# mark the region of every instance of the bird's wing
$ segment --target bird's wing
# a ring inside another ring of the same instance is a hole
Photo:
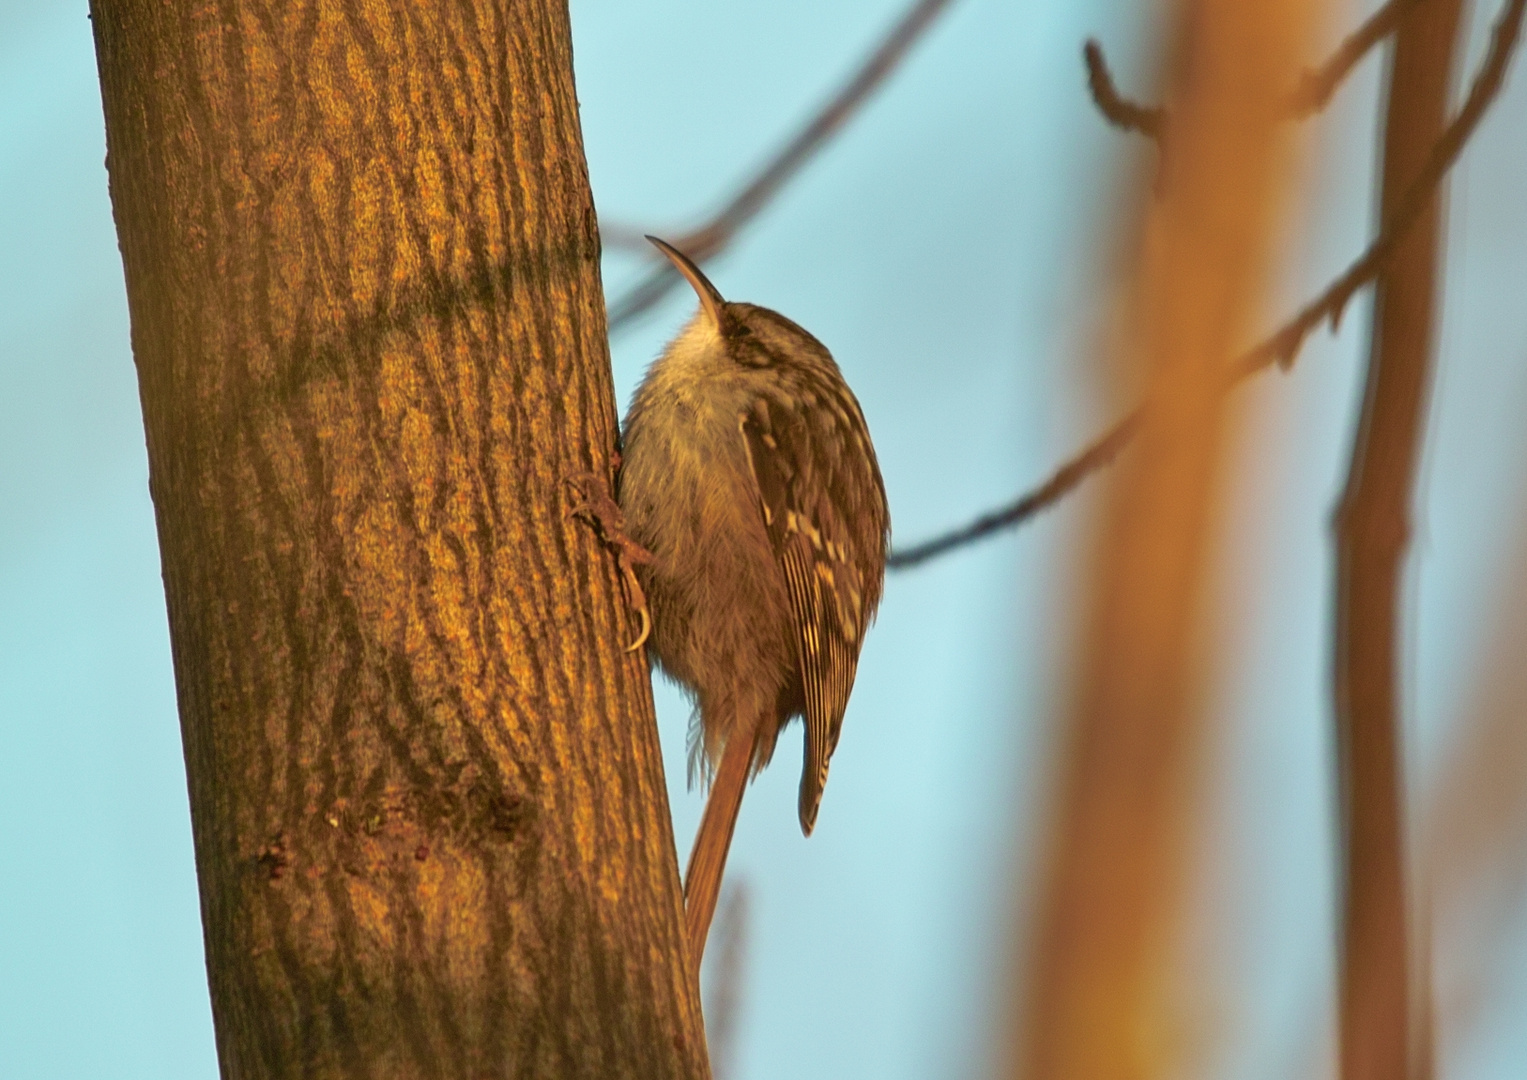
[[[806,739],[799,808],[802,831],[810,835],[854,679],[864,632],[878,602],[882,580],[887,525],[883,487],[857,403],[849,396],[824,390],[808,401],[760,398],[738,419],[765,526],[788,587],[805,705]]]

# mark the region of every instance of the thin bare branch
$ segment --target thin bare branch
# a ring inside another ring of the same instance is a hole
[[[672,244],[699,263],[725,249],[735,236],[842,127],[895,70],[933,21],[948,7],[952,0],[917,0],[845,83],[782,148],[753,175],[719,213],[703,226],[675,240]],[[653,270],[610,307],[609,326],[612,333],[654,306],[682,279],[667,260],[654,260]],[[616,225],[611,231],[616,235],[627,233]]]
[[[1461,109],[1432,149],[1425,164],[1403,195],[1373,243],[1351,267],[1283,328],[1248,353],[1237,366],[1236,380],[1276,363],[1285,368],[1291,365],[1307,335],[1326,319],[1335,331],[1349,300],[1375,276],[1393,253],[1395,246],[1428,205],[1441,180],[1456,159],[1504,83],[1504,76],[1520,33],[1527,0],[1506,0],[1505,8],[1492,33],[1491,47]]]
[[[1299,85],[1289,98],[1289,108],[1294,116],[1303,117],[1322,110],[1343,80],[1374,46],[1394,32],[1402,14],[1419,0],[1390,0],[1344,41],[1323,65],[1305,72]]]
[[[1160,139],[1165,123],[1165,111],[1159,107],[1146,107],[1124,98],[1118,91],[1100,44],[1096,39],[1088,39],[1084,45],[1083,54],[1088,74],[1088,85],[1097,108],[1111,124],[1124,130],[1136,131],[1155,139]]]
[[[1077,456],[1063,465],[1046,481],[1011,504],[982,516],[966,526],[907,549],[894,551],[887,560],[888,568],[903,569],[915,566],[1001,530],[1015,526],[1054,504],[1077,487],[1087,476],[1112,462],[1134,436],[1143,412],[1138,409],[1122,420]]]
[[[1338,751],[1337,800],[1341,858],[1338,1059],[1341,1080],[1429,1080],[1434,1073],[1429,1015],[1431,967],[1421,968],[1410,910],[1413,882],[1403,827],[1405,792],[1401,700],[1405,568],[1410,550],[1412,503],[1427,424],[1426,404],[1433,378],[1438,285],[1445,241],[1435,188],[1412,224],[1407,222],[1375,282],[1375,308],[1360,418],[1335,524],[1336,556],[1331,654],[1332,711]],[[1466,32],[1461,0],[1432,0],[1409,10],[1398,25],[1388,67],[1380,199],[1386,221],[1413,192],[1413,179],[1429,163],[1446,129],[1449,91],[1460,32]]]
[[[1491,45],[1464,104],[1431,151],[1425,166],[1407,189],[1383,229],[1358,260],[1286,324],[1242,356],[1233,367],[1226,389],[1274,364],[1288,369],[1311,332],[1327,319],[1335,332],[1349,300],[1373,279],[1392,254],[1395,246],[1423,211],[1502,86],[1512,53],[1519,39],[1527,0],[1507,0],[1493,31]],[[999,531],[1020,526],[1076,488],[1084,478],[1111,463],[1132,437],[1142,413],[1137,410],[1058,469],[1047,481],[1007,505],[982,515],[971,523],[892,555],[887,565],[895,570],[912,567]]]

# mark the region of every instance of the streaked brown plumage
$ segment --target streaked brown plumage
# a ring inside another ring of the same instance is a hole
[[[701,309],[650,368],[626,417],[619,499],[630,537],[654,556],[635,569],[650,605],[652,654],[695,698],[698,722],[691,732],[691,769],[714,769],[713,784],[686,874],[685,895],[692,964],[698,967],[747,776],[769,763],[781,727],[801,715],[807,725],[798,812],[803,833],[812,832],[866,629],[880,598],[890,528],[883,485],[862,412],[827,350],[808,333],[773,310],[725,301],[694,264],[670,246],[653,239],[696,289]]]

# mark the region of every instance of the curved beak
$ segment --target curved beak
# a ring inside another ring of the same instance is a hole
[[[644,237],[655,246],[668,258],[694,289],[700,301],[701,306],[714,326],[720,328],[723,321],[724,299],[693,261],[672,245],[654,236],[648,235]]]

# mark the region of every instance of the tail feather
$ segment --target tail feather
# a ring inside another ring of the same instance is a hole
[[[811,837],[826,783],[830,761],[836,742],[836,732],[820,721],[827,719],[818,713],[819,721],[815,723],[808,712],[804,741],[804,757],[798,797],[798,814],[803,836]]]
[[[720,884],[752,761],[755,741],[751,733],[737,732],[728,741],[710,791],[687,867],[684,888],[687,930],[691,963],[697,974],[720,890]]]

